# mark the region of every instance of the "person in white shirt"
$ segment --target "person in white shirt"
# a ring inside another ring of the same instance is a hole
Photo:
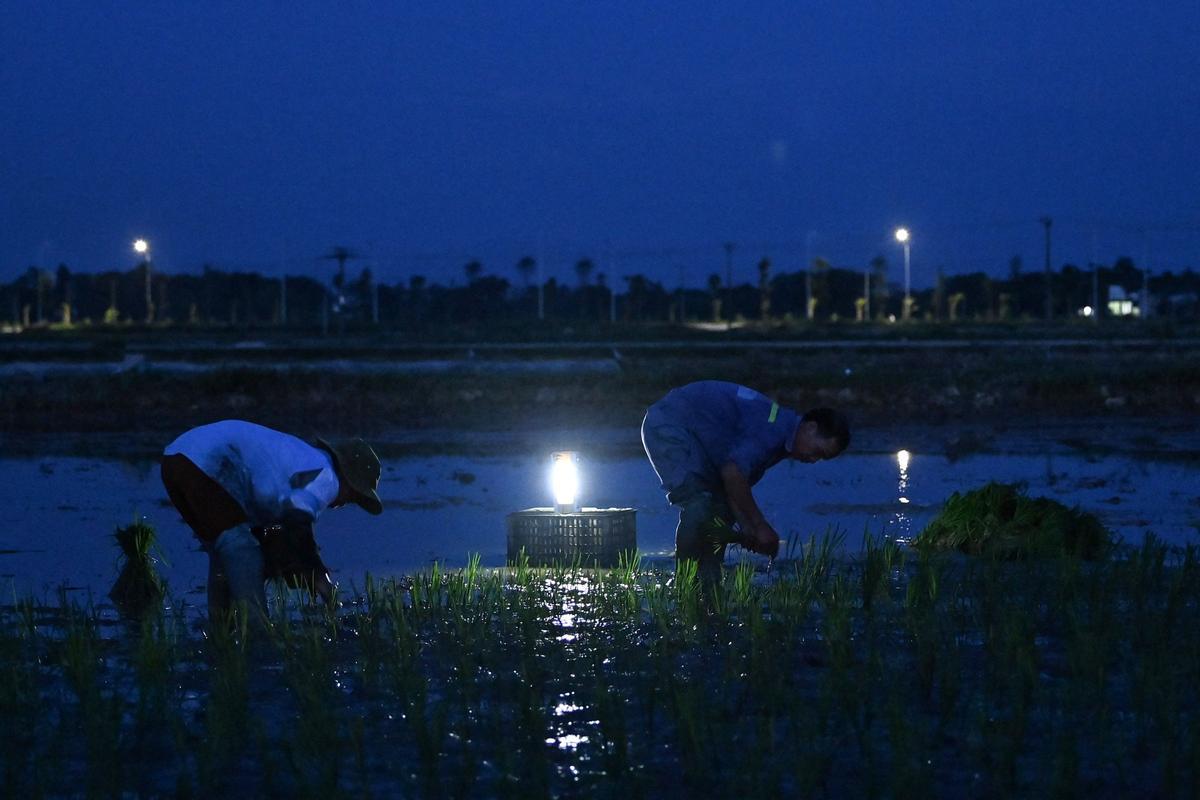
[[[245,604],[266,613],[265,580],[279,577],[296,587],[303,587],[329,603],[334,588],[318,553],[312,526],[325,509],[355,503],[373,515],[383,512],[377,489],[381,469],[378,456],[361,438],[333,444],[319,438],[314,445],[288,434],[245,421],[227,420],[193,428],[165,447],[161,467],[163,482],[171,501],[210,557],[207,592],[210,617],[226,614],[234,604]]]

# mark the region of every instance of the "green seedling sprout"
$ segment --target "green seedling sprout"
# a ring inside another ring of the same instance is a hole
[[[120,612],[128,616],[139,616],[155,605],[160,604],[165,594],[165,586],[154,565],[156,536],[154,528],[147,521],[136,519],[131,525],[116,529],[114,537],[119,546],[124,562],[120,573],[109,595]]]
[[[1031,498],[1025,495],[1019,486],[991,482],[980,488],[966,493],[955,493],[947,500],[941,513],[919,534],[914,543],[919,548],[960,551],[967,554],[1004,558],[1068,555],[1094,561],[1110,552],[1113,537],[1093,515],[1046,498]]]
[[[368,577],[338,616],[302,612],[303,597],[282,597],[266,630],[254,631],[245,616],[191,631],[178,616],[151,614],[132,626],[62,602],[57,611],[24,600],[0,611],[0,726],[9,748],[0,757],[6,787],[25,796],[215,794],[648,796],[668,784],[711,795],[920,797],[973,791],[984,785],[1019,796],[1090,786],[1101,796],[1188,796],[1200,763],[1200,569],[1195,548],[1172,549],[1153,539],[1093,563],[1067,556],[1018,561],[915,550],[912,559],[868,534],[858,555],[844,555],[831,536],[813,538],[773,581],[735,565],[710,606],[702,602],[694,567],[598,574],[561,564],[514,581],[514,570],[485,570],[470,556],[462,569],[435,569],[401,579]]]

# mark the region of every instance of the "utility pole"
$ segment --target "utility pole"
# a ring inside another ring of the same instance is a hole
[[[617,320],[617,301],[615,285],[616,276],[614,270],[615,262],[615,258],[610,248],[606,255],[606,260],[609,277],[608,285],[609,293],[609,320],[610,324],[615,324]]]
[[[539,237],[537,249],[536,271],[537,287],[537,312],[539,321],[545,320],[545,306],[543,274],[544,248],[543,243]]]
[[[812,277],[813,259],[812,254],[813,246],[813,242],[816,236],[816,232],[810,229],[805,236],[805,314],[808,321],[813,320],[812,289]]]
[[[732,324],[732,261],[735,244],[732,242],[727,242],[723,245],[726,256],[726,310],[725,312],[729,328]]]
[[[154,321],[155,310],[152,295],[152,270],[150,257],[148,251],[144,263],[145,278],[144,283],[144,288],[146,311],[146,323],[149,324]]]
[[[870,271],[869,268],[864,271],[864,322],[869,322],[871,313],[870,298],[871,291],[870,282]]]
[[[1099,322],[1101,312],[1099,296],[1099,288],[1098,273],[1099,267],[1097,245],[1097,235],[1094,226],[1090,233],[1090,254],[1089,265],[1091,268],[1091,301],[1092,311],[1091,320],[1094,324]]]
[[[281,326],[286,326],[288,317],[287,296],[287,277],[285,271],[281,276],[280,312],[280,322]]]
[[[687,320],[686,309],[685,266],[682,263],[678,264],[679,284],[679,320],[680,324],[686,324]]]
[[[544,288],[542,274],[542,260],[539,256],[537,263],[536,269],[537,275],[537,309],[538,321],[545,320],[545,307]]]
[[[1141,307],[1141,315],[1143,319],[1151,316],[1151,302],[1149,286],[1150,273],[1149,264],[1149,242],[1147,230],[1142,229],[1141,233],[1142,237],[1142,267],[1141,272],[1142,276]]]
[[[1051,239],[1052,217],[1044,216],[1038,220],[1044,227],[1045,240],[1044,287],[1044,316],[1046,320],[1051,320],[1053,313],[1051,259]]]

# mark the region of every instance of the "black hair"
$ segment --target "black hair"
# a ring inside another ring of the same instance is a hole
[[[810,422],[816,423],[818,432],[821,437],[835,440],[841,452],[848,447],[851,438],[847,418],[842,413],[830,408],[823,407],[808,410],[801,419],[801,423]]]

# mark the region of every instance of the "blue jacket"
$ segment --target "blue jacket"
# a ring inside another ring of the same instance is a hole
[[[731,382],[701,381],[675,389],[651,407],[643,424],[643,439],[649,456],[669,496],[686,483],[692,482],[709,491],[723,491],[720,470],[727,463],[733,462],[751,485],[756,484],[768,468],[788,456],[800,419],[798,414],[779,405],[755,390]],[[685,432],[691,440],[690,447],[662,447],[658,441]]]

